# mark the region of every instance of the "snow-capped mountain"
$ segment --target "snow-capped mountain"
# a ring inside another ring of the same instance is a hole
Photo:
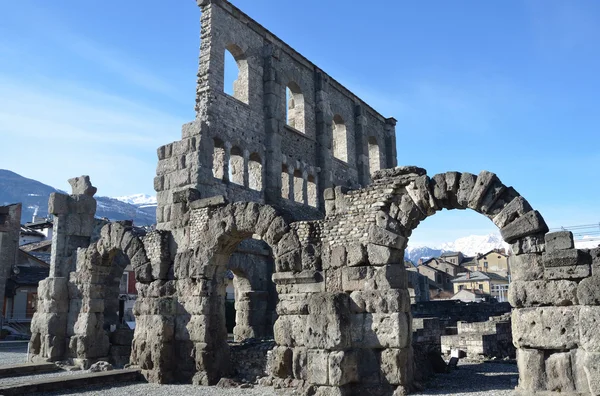
[[[483,254],[493,249],[502,248],[509,249],[509,245],[505,243],[497,232],[486,235],[472,235],[467,237],[463,237],[451,242],[444,243],[439,246],[434,247],[420,246],[416,247],[408,246],[405,252],[405,258],[416,264],[420,258],[438,257],[442,254],[448,252],[461,252],[467,256],[474,256],[479,253]]]
[[[147,194],[134,194],[134,195],[115,197],[113,198],[119,201],[124,202],[138,207],[142,207],[157,206],[157,200],[156,196],[152,196]]]
[[[0,205],[5,205],[20,202],[22,203],[22,212],[21,223],[31,222],[34,213],[40,217],[46,217],[48,214],[48,203],[49,195],[54,192],[69,194],[65,192],[44,184],[35,180],[26,178],[11,171],[0,169]],[[111,220],[133,220],[134,224],[139,226],[150,225],[156,223],[156,203],[153,205],[139,205],[132,204],[107,197],[95,196],[97,203],[96,217],[105,217]]]
[[[583,238],[575,241],[575,247],[579,249],[593,249],[599,247],[600,247],[600,238],[596,236],[583,236]]]
[[[499,233],[492,233],[487,235],[473,235],[461,238],[449,243],[445,243],[440,246],[440,249],[447,251],[461,252],[465,255],[470,256],[474,256],[479,253],[483,254],[493,249],[502,248],[508,250],[510,248],[509,244],[505,243]]]

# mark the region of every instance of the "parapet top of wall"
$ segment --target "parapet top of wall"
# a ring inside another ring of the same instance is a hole
[[[269,42],[275,45],[279,50],[283,51],[295,61],[312,70],[322,73],[327,81],[332,87],[362,106],[371,114],[382,122],[387,122],[395,126],[396,122],[395,118],[388,118],[384,116],[349,90],[336,80],[329,75],[266,28],[258,23],[238,8],[226,0],[196,0],[197,4],[203,9],[211,5],[218,6],[226,12]]]

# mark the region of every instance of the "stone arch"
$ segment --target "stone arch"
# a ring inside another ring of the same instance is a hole
[[[191,215],[193,225],[190,230],[190,245],[187,250],[178,252],[175,258],[173,271],[178,282],[173,296],[177,299],[177,315],[175,319],[173,344],[182,357],[174,371],[177,379],[200,384],[213,384],[229,373],[230,366],[224,312],[224,280],[230,257],[240,243],[247,239],[252,238],[262,240],[270,247],[275,263],[274,271],[288,271],[301,264],[301,252],[300,241],[295,231],[290,228],[288,221],[277,212],[273,207],[252,202],[238,202],[230,204],[219,204],[194,210]],[[193,222],[195,217],[202,218],[202,222]]]
[[[229,52],[235,61],[238,70],[237,77],[233,82],[233,97],[247,104],[249,101],[249,91],[248,87],[249,77],[248,61],[245,52],[237,45],[232,43],[225,46],[225,56]],[[227,83],[225,75],[229,73],[225,69],[223,72],[224,77],[223,84]],[[224,65],[227,63],[225,60]]]
[[[323,231],[322,263],[326,290],[341,301],[331,306],[332,314],[339,316],[339,338],[326,342],[319,340],[312,341],[305,334],[337,334],[331,322],[319,326],[313,315],[323,311],[322,302],[313,306],[309,302],[307,323],[314,322],[303,334],[309,348],[337,349],[345,352],[338,358],[350,360],[350,365],[340,368],[342,375],[309,378],[309,382],[331,386],[349,386],[355,389],[367,385],[363,379],[371,366],[379,371],[379,387],[401,387],[409,391],[413,383],[414,365],[410,328],[410,299],[407,288],[407,274],[403,264],[408,238],[421,221],[443,209],[472,209],[492,220],[498,226],[505,241],[511,244],[516,258],[513,264],[516,281],[546,282],[547,270],[541,267],[548,229],[542,217],[511,187],[507,187],[492,173],[484,171],[479,174],[448,172],[429,177],[424,169],[413,167],[400,167],[373,172],[373,184],[364,189],[345,192],[342,188],[324,190],[327,215]],[[522,356],[536,361],[538,375],[524,362],[519,364],[524,391],[534,390],[529,383],[540,384],[545,380],[545,358],[566,359],[567,353],[557,352],[555,336],[560,337],[568,346],[569,337],[558,333],[546,338],[539,335],[540,329],[531,329],[531,322],[540,327],[543,322],[552,330],[551,320],[559,321],[564,309],[561,301],[547,303],[556,307],[545,307],[543,311],[555,311],[546,321],[533,299],[526,305],[516,299],[514,293],[522,300],[527,290],[536,289],[535,283],[520,287],[516,283],[513,288],[522,292],[512,292],[514,342]],[[307,371],[318,370],[318,363],[309,363]],[[293,324],[286,331],[293,331],[300,324]],[[574,329],[563,326],[566,334]],[[530,316],[535,317],[534,321],[522,320]],[[344,324],[344,318],[350,316],[349,324]],[[345,334],[344,326],[349,327],[349,335]],[[301,338],[302,334],[294,333],[293,337]],[[568,313],[572,315],[578,311],[574,309]],[[570,389],[566,384],[561,390]],[[329,362],[334,357],[329,353]]]
[[[145,278],[149,262],[141,239],[133,232],[132,227],[118,223],[108,223],[102,227],[99,239],[88,247],[77,252],[76,271],[70,274],[69,297],[69,310],[67,323],[68,355],[76,363],[85,368],[96,361],[106,359],[119,367],[129,362],[134,332],[119,322],[119,284],[125,269],[129,265],[133,266],[137,278]]]

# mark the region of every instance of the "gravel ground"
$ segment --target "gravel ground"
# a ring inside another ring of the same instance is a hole
[[[510,396],[514,395],[513,388],[517,385],[518,377],[518,371],[516,363],[476,363],[460,362],[458,369],[446,374],[437,374],[434,379],[425,384],[426,389],[422,392],[416,393],[419,395],[425,395],[430,396],[437,395],[460,396],[482,396],[486,395],[499,396]]]
[[[443,395],[452,396],[513,396],[513,390],[517,383],[518,376],[516,364],[500,363],[475,363],[461,362],[458,369],[446,374],[439,374],[432,380],[425,384],[426,390],[415,394],[425,396]],[[64,395],[105,396],[144,396],[148,395],[165,396],[239,396],[243,395],[270,396],[292,395],[291,391],[284,392],[267,387],[241,388],[224,388],[184,385],[162,385],[142,383],[124,383],[117,386],[98,386],[61,392],[38,394],[46,396]],[[0,366],[25,363],[26,346],[16,347],[0,347]],[[61,372],[14,378],[0,380],[0,384],[5,384],[36,378],[78,374],[78,371],[72,372],[61,371]]]
[[[27,343],[16,343],[15,344],[9,343],[0,343],[0,366],[9,365],[21,364],[26,363]]]

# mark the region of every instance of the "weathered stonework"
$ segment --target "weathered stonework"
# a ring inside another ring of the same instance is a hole
[[[183,126],[182,140],[160,147],[155,185],[158,197],[157,230],[143,236],[134,234],[130,224],[95,221],[94,189],[86,176],[72,181],[73,195],[53,194],[49,210],[55,215],[52,270],[39,287],[39,308],[32,321],[31,355],[38,360],[70,359],[85,367],[97,360],[121,361],[127,353],[128,336],[120,331],[117,314],[118,281],[126,265],[134,268],[139,296],[133,309],[137,324],[131,345],[130,363],[140,367],[149,381],[162,383],[176,381],[212,385],[232,373],[225,318],[226,273],[229,269],[239,276],[238,321],[235,332],[237,340],[269,334],[272,325],[275,344],[266,366],[273,379],[306,386],[311,395],[400,394],[411,390],[415,379],[409,291],[403,251],[419,222],[443,209],[472,209],[494,221],[517,256],[518,287],[510,293],[514,308],[512,323],[520,370],[519,390],[529,395],[536,391],[598,393],[600,373],[600,337],[596,331],[599,319],[598,296],[590,296],[598,277],[599,253],[573,249],[571,234],[550,234],[542,217],[511,187],[505,186],[494,173],[443,173],[429,177],[424,169],[413,166],[396,167],[394,119],[386,119],[225,0],[200,0],[202,37],[195,122]],[[273,265],[254,281],[250,270],[230,257],[243,253],[243,240],[261,241]],[[241,67],[232,97],[223,93],[223,54],[227,48]],[[285,86],[293,93],[293,128],[285,125]],[[334,156],[341,146],[346,149],[343,161]],[[277,294],[275,308],[267,302]],[[334,141],[345,130],[345,141]]]

